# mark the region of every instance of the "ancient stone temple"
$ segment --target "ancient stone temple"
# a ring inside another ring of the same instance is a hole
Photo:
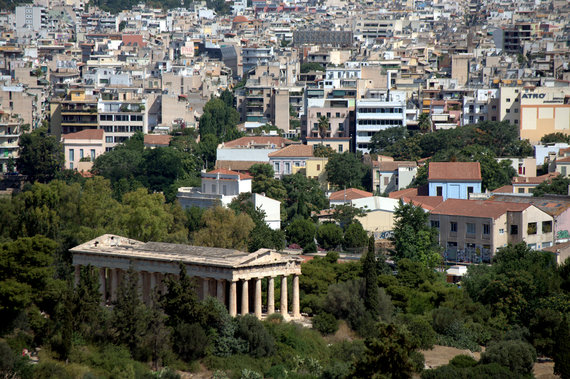
[[[130,266],[139,273],[139,287],[144,302],[149,302],[154,291],[165,292],[162,278],[167,274],[178,275],[180,261],[185,265],[188,275],[194,277],[197,283],[197,291],[200,298],[211,296],[217,297],[228,309],[230,315],[254,313],[256,317],[261,318],[263,313],[268,314],[275,313],[275,278],[281,278],[280,305],[280,313],[286,318],[299,318],[299,276],[301,272],[301,258],[266,249],[261,249],[253,253],[248,253],[237,250],[154,242],[143,242],[115,235],[106,234],[71,249],[76,281],[78,283],[81,266],[90,265],[100,270],[100,290],[104,301],[114,301],[119,283]],[[288,276],[292,281],[292,314],[288,310]],[[266,286],[267,299],[262,302],[262,285]]]

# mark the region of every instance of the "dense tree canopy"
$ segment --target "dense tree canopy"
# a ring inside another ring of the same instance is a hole
[[[341,154],[335,154],[330,157],[325,168],[329,183],[340,189],[343,188],[365,188],[363,181],[367,171],[368,167],[362,163],[361,159],[356,155],[350,152],[345,152]]]
[[[63,148],[60,142],[52,135],[48,135],[46,128],[39,128],[30,133],[24,133],[19,140],[19,155],[16,161],[17,168],[20,173],[27,176],[28,181],[33,182],[38,181],[42,183],[46,183],[55,178],[56,174],[63,168],[64,160]]]

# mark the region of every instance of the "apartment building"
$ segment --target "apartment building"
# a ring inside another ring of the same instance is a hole
[[[25,5],[23,6],[17,6],[15,10],[15,14],[16,28],[18,33],[24,33],[27,31],[32,31],[37,32],[46,26],[47,20],[47,10],[43,7],[39,6]]]
[[[92,90],[88,91],[82,88],[69,89],[67,97],[63,99],[52,99],[50,105],[50,131],[59,138],[63,134],[73,133],[88,129],[97,129],[99,124],[98,121],[97,109],[98,99],[93,94]]]
[[[21,124],[7,113],[5,114],[0,114],[0,172],[5,173],[14,169],[12,166],[17,158],[19,150],[19,138],[21,134]]]
[[[416,176],[418,167],[416,162],[410,161],[373,161],[372,168],[373,189],[376,194],[382,194],[404,189],[410,185]]]
[[[356,150],[366,153],[369,152],[369,144],[372,136],[378,131],[387,129],[391,127],[397,127],[401,126],[406,127],[406,103],[405,92],[399,91],[386,91],[383,97],[377,98],[367,98],[356,100]]]
[[[128,100],[111,99],[107,100],[99,99],[97,105],[99,124],[99,128],[105,130],[105,146],[107,151],[112,149],[118,144],[122,143],[132,136],[135,132],[141,132],[145,134],[149,133],[148,122],[148,109],[146,106],[146,99],[141,98],[137,99],[132,98]]]
[[[522,88],[519,93],[520,123],[519,121],[521,138],[530,140],[532,144],[539,142],[543,135],[554,133],[570,134],[570,86],[564,87],[550,87]]]
[[[280,179],[285,175],[293,174],[296,170],[307,167],[307,160],[313,157],[313,147],[306,145],[297,145],[290,145],[278,151],[270,153],[269,156],[270,163],[274,170],[276,179]]]
[[[444,250],[444,257],[450,261],[489,262],[498,248],[517,243],[524,242],[534,249],[552,246],[554,239],[552,216],[539,209],[535,205],[492,201],[448,199],[431,211],[429,217],[431,225],[439,230],[439,241]]]

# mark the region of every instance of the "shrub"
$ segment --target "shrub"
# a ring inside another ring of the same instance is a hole
[[[196,323],[192,324],[182,323],[177,325],[174,332],[174,339],[177,343],[174,343],[174,349],[181,358],[186,361],[190,361],[198,358],[204,356],[209,341],[207,335],[199,324]]]
[[[347,228],[345,232],[343,243],[343,247],[347,249],[361,248],[367,245],[368,241],[368,237],[367,233],[359,222],[355,222],[350,224]]]
[[[448,365],[446,366],[442,366],[435,369],[424,370],[421,375],[421,379],[456,379],[461,377],[457,369],[452,366]]]
[[[249,346],[249,354],[255,357],[262,357],[271,355],[275,349],[275,343],[273,338],[265,328],[261,321],[252,315],[246,315],[238,319],[238,336],[248,342]]]
[[[481,356],[481,363],[485,364],[490,363],[497,363],[505,367],[509,368],[511,372],[520,376],[530,374],[532,370],[533,366],[536,361],[536,352],[533,346],[525,342],[521,341],[509,340],[511,341],[501,341],[490,346]]]
[[[411,351],[409,355],[409,357],[411,361],[413,366],[413,370],[416,372],[421,372],[424,370],[425,364],[425,359],[423,354],[418,351]]]
[[[328,313],[321,313],[313,317],[312,323],[313,321],[313,328],[325,335],[334,334],[338,329],[338,321],[332,314]]]
[[[399,317],[400,321],[406,328],[411,334],[410,338],[413,342],[414,345],[421,349],[431,349],[436,342],[437,336],[431,325],[426,318],[421,316],[407,315],[400,315]]]
[[[476,366],[477,362],[473,357],[466,355],[462,354],[454,357],[449,363],[451,365],[457,368],[466,368]]]

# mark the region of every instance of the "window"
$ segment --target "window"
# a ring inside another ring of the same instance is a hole
[[[279,162],[275,162],[274,164],[275,170],[276,173],[280,173],[280,164]]]
[[[476,227],[474,223],[466,223],[466,233],[469,234],[475,234],[476,230]]]
[[[550,242],[543,242],[542,245],[543,248],[552,246],[552,243]]]
[[[506,98],[506,102],[511,102],[511,99],[510,98]]]
[[[483,235],[489,235],[490,233],[490,224],[483,224]]]
[[[501,235],[505,233],[505,231],[502,227],[500,230],[499,228],[499,234],[501,234]]]
[[[431,227],[434,228],[438,228],[439,230],[440,223],[439,225],[439,220],[433,220],[429,223],[431,223]]]
[[[111,136],[106,136],[106,143],[113,143],[113,137]]]
[[[79,156],[81,160],[84,156],[84,150],[82,149],[79,150]]]
[[[542,233],[551,233],[552,231],[552,221],[543,221],[542,224]]]
[[[520,188],[516,191],[518,191],[518,193],[525,193],[525,189],[524,188]]]
[[[284,166],[284,172],[285,174],[289,174],[291,170],[290,165],[289,161],[288,163],[287,161]]]
[[[527,234],[532,235],[538,234],[537,233],[537,223],[535,222],[530,222],[532,223],[528,223],[527,228]]]
[[[457,222],[450,222],[450,231],[453,232],[457,232]]]
[[[302,164],[298,161],[295,161],[294,164],[295,167],[300,167],[301,165]]]
[[[343,123],[339,123],[339,129],[340,131],[344,131],[344,124]]]
[[[91,149],[90,151],[90,155],[91,161],[94,161],[95,159],[95,149]]]
[[[436,195],[439,196],[443,196],[443,187],[441,186],[437,186],[436,189]]]
[[[340,112],[336,112],[336,115],[334,115],[338,118],[340,118]]]
[[[106,133],[110,133],[113,132],[113,126],[109,125],[105,125],[104,127],[103,125],[103,129]]]
[[[75,159],[74,154],[74,149],[70,149],[69,152],[69,161],[72,162],[75,160],[74,157]]]
[[[518,235],[518,225],[511,225],[510,228],[510,235]]]
[[[339,153],[342,153],[343,151],[343,145],[338,145],[338,149]]]
[[[474,192],[474,187],[472,186],[468,186],[467,189],[468,196]]]
[[[317,171],[320,171],[321,167],[321,165],[319,164],[317,164]]]
[[[316,116],[319,117],[321,117],[321,112],[317,112]]]
[[[561,172],[562,176],[566,176],[567,174],[567,170],[566,166],[561,166]]]
[[[74,168],[74,166],[73,162],[69,162],[71,163],[69,165],[71,170],[75,169]]]
[[[212,184],[211,187],[211,193],[214,194],[216,193],[216,184]]]
[[[227,186],[225,185],[223,185],[223,195],[227,195]]]

